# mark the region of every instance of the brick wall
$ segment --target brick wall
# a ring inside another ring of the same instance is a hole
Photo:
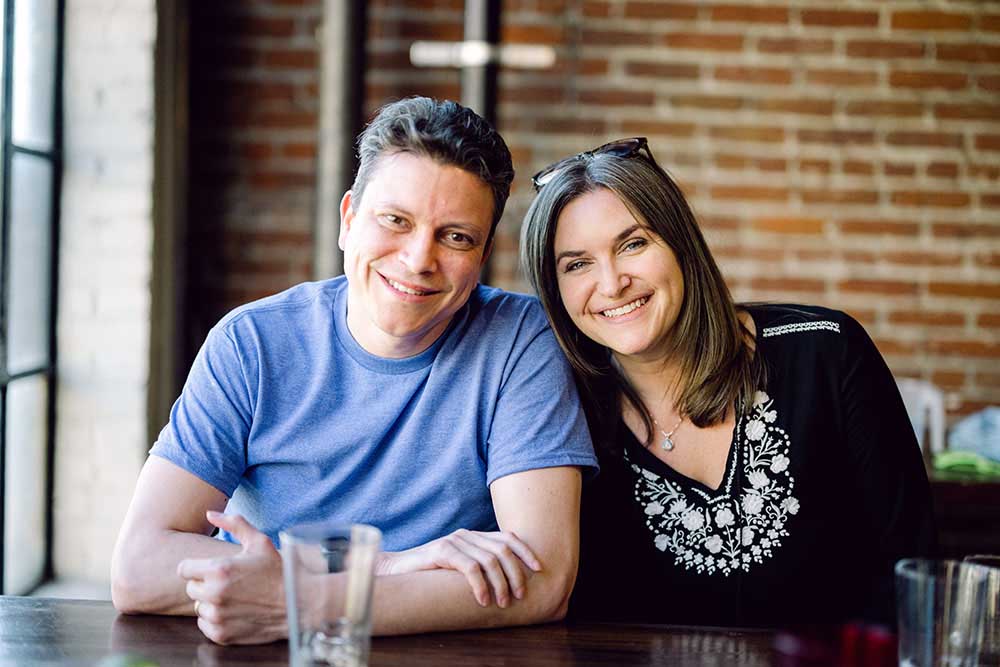
[[[209,328],[230,308],[311,278],[319,92],[317,30],[323,13],[320,0],[256,0],[252,2],[190,2],[191,154],[189,215],[190,233],[189,323],[186,345],[189,359],[196,352]]]
[[[507,0],[503,5],[503,41],[554,45],[559,59],[551,71],[501,71],[499,127],[511,145],[519,174],[493,259],[493,283],[524,290],[516,269],[517,227],[531,199],[530,173],[560,157],[620,136],[647,135],[659,160],[677,177],[689,195],[737,299],[811,302],[846,309],[862,320],[897,374],[929,378],[949,391],[952,417],[1000,401],[1000,51],[1000,7],[997,3],[920,1],[656,2],[641,0]],[[203,3],[193,27],[202,43],[193,124],[203,136],[194,151],[200,277],[194,280],[205,327],[236,302],[286,286],[308,276],[316,97],[314,28],[320,9],[318,0],[259,0],[253,3]],[[462,0],[380,0],[370,3],[366,108],[412,93],[457,98],[458,72],[410,67],[407,52],[414,39],[459,39],[462,31]]]
[[[149,370],[150,310],[150,279],[152,263],[153,91],[156,17],[154,0],[135,0],[124,5],[116,0],[71,0],[66,3],[64,118],[65,133],[57,330],[58,362],[54,520],[54,565],[57,576],[105,583],[104,588],[86,592],[89,597],[107,595],[110,556],[146,450],[146,392]]]

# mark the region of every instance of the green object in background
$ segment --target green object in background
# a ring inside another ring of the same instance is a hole
[[[947,450],[934,455],[934,468],[941,471],[974,473],[980,475],[995,476],[1000,477],[1000,463],[970,451],[956,450]]]
[[[131,654],[114,654],[101,659],[94,667],[160,667],[158,662],[142,656]]]

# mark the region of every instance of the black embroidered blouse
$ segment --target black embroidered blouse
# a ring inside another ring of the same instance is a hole
[[[892,375],[862,326],[844,313],[817,307],[784,305],[749,306],[757,331],[757,350],[767,364],[767,384],[738,415],[722,485],[716,490],[681,475],[652,455],[622,423],[618,429],[625,456],[601,455],[601,474],[583,490],[581,566],[570,614],[579,619],[731,626],[780,626],[861,619],[893,623],[893,565],[898,558],[931,554],[935,541],[928,481],[920,452]]]

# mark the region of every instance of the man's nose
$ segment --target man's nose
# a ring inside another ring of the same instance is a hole
[[[410,273],[418,274],[430,272],[436,270],[436,243],[432,233],[415,232],[408,235],[399,253],[400,260]]]

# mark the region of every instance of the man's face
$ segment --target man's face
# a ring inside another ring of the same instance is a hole
[[[464,305],[478,280],[479,272],[489,253],[486,243],[492,223],[493,197],[490,188],[476,176],[457,167],[405,152],[382,155],[359,201],[354,201],[349,191],[341,202],[340,248],[344,251],[344,267],[348,282],[348,327],[359,344],[372,354],[394,358],[413,356],[430,346],[444,331],[454,314]]]

